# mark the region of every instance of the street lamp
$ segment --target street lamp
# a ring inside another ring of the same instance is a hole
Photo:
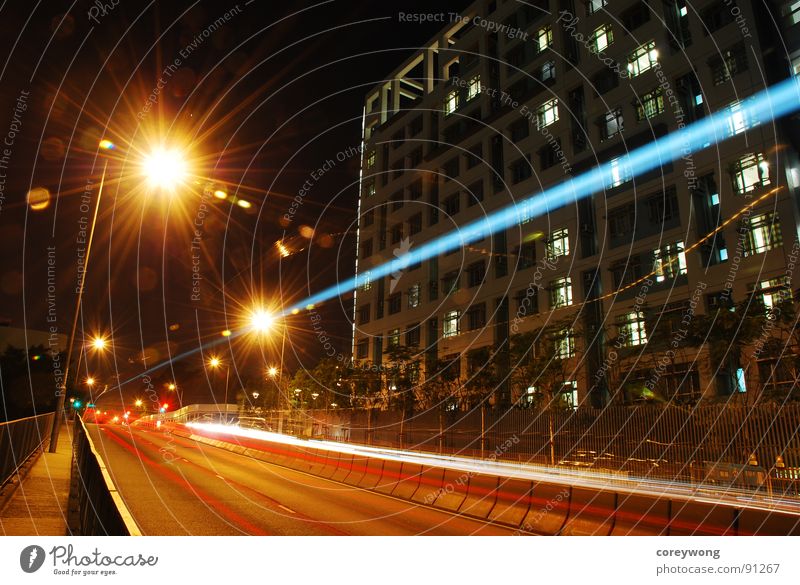
[[[212,356],[208,361],[208,366],[215,370],[221,367],[222,363],[220,359],[216,356]],[[228,398],[229,378],[230,369],[229,366],[226,366],[225,398],[224,403],[227,409]]]
[[[96,336],[91,340],[90,345],[94,350],[98,351],[102,351],[106,349],[107,345],[107,341],[104,337]]]
[[[94,386],[95,382],[95,380],[94,378],[90,376],[91,377],[87,377],[86,382],[85,380],[87,387],[88,385],[90,389]]]
[[[279,369],[275,366],[271,366],[267,369],[267,373],[269,377],[274,378],[278,375],[279,371]]]
[[[54,454],[57,450],[62,411],[64,411],[66,387],[69,376],[75,336],[82,305],[82,297],[84,290],[88,271],[93,240],[108,168],[108,159],[104,163],[98,188],[97,197],[88,236],[83,266],[83,270],[79,274],[79,286],[77,287],[76,306],[67,350],[62,387],[58,391],[57,402],[50,435],[50,452]],[[184,156],[176,149],[165,149],[161,147],[145,157],[140,170],[150,184],[171,190],[176,188],[184,179],[187,173],[187,166]],[[106,138],[98,143],[99,150],[106,151],[111,151],[116,148],[115,144]]]

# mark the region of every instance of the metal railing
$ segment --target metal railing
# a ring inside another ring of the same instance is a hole
[[[49,439],[49,434],[53,419],[54,412],[0,423],[0,487],[4,486],[16,476],[21,466],[40,449],[44,449]]]
[[[304,410],[264,412],[259,414],[264,429],[305,437],[399,448],[599,470],[630,476],[662,479],[723,487],[727,486],[760,490],[783,496],[800,496],[800,403],[781,405],[707,405],[688,407],[668,405],[614,406],[601,409],[581,408],[570,410],[547,409],[477,410],[466,412],[426,412],[409,415],[400,412],[369,410]]]
[[[142,535],[127,507],[119,493],[98,452],[95,448],[84,424],[80,417],[76,417],[73,450],[72,488],[70,493],[71,507],[77,510],[76,517],[72,522],[73,535],[129,535],[133,536]]]

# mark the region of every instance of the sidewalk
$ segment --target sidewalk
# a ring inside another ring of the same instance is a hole
[[[30,535],[53,536],[70,535],[67,525],[67,517],[72,458],[72,425],[66,424],[61,427],[56,453],[45,452],[39,456],[0,512],[0,535],[11,536]]]

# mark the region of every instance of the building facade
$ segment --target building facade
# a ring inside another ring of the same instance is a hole
[[[737,114],[749,96],[793,74],[800,3],[774,3],[775,23],[762,7],[741,0],[559,1],[478,0],[462,13],[441,15],[446,27],[366,95],[358,241],[357,273],[367,279],[355,294],[353,362],[386,369],[398,347],[409,347],[416,361],[411,377],[416,393],[425,392],[424,381],[446,372],[465,383],[492,363],[491,401],[507,405],[530,404],[546,384],[560,404],[601,406],[615,400],[645,399],[686,400],[732,396],[775,382],[776,364],[752,350],[760,336],[752,334],[726,356],[715,335],[739,331],[744,320],[742,302],[757,301],[766,312],[791,298],[798,284],[793,269],[798,249],[798,191],[800,176],[793,117],[778,124]],[[712,147],[662,163],[658,169],[636,177],[626,176],[622,166],[595,194],[531,216],[520,206],[518,226],[378,279],[369,278],[370,269],[412,251],[425,243],[605,163],[619,160],[629,152],[727,107],[733,115],[726,136]],[[531,375],[529,382],[513,375],[546,337],[547,359],[560,364],[563,380]],[[713,324],[705,339],[697,339],[697,323]],[[792,372],[780,375],[780,385],[794,389]],[[519,349],[520,338],[531,346],[531,354],[520,358]]]

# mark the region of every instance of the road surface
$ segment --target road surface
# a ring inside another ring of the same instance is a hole
[[[88,431],[133,517],[145,535],[510,535],[515,530],[437,510],[292,470],[162,432],[112,425],[87,424]]]

